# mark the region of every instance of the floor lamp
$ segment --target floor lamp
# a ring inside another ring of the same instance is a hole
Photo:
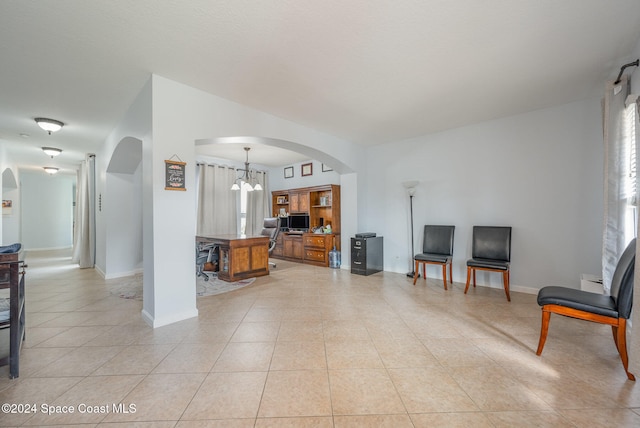
[[[411,271],[407,273],[407,276],[413,278],[414,278],[417,274],[419,278],[419,273],[414,272],[414,242],[413,207],[413,199],[415,192],[415,187],[420,183],[416,180],[412,180],[401,183],[407,190],[410,200],[410,212],[411,234],[411,258],[410,262],[411,266]]]

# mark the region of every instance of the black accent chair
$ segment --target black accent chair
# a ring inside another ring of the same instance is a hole
[[[537,303],[542,307],[542,319],[541,330],[538,347],[536,354],[541,355],[546,341],[551,313],[598,323],[602,324],[611,325],[614,340],[628,379],[635,381],[635,376],[628,371],[628,358],[626,340],[626,322],[631,313],[633,298],[636,238],[634,238],[628,245],[619,260],[612,279],[610,295],[598,294],[570,288],[555,286],[544,287],[538,291]]]
[[[476,270],[492,271],[502,273],[504,289],[506,294],[507,300],[510,301],[509,287],[510,277],[511,235],[512,227],[483,226],[473,226],[472,249],[472,258],[467,261],[467,276],[466,285],[464,293],[466,294],[469,287],[471,276],[473,273],[473,286],[476,287]]]
[[[419,273],[419,266],[422,265],[422,274],[426,282],[426,264],[433,264],[442,266],[442,270],[444,289],[447,290],[447,264],[449,267],[449,279],[452,283],[452,259],[453,251],[455,226],[425,225],[423,237],[423,252],[414,256],[415,266],[413,283],[415,286]]]
[[[271,254],[276,245],[276,241],[280,231],[281,225],[280,217],[268,217],[264,219],[263,228],[260,235],[267,236],[270,238],[268,253]],[[276,268],[276,263],[269,261],[269,265],[270,265]]]

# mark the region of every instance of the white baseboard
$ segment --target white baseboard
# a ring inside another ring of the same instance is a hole
[[[113,279],[132,276],[143,273],[143,268],[139,268],[132,271],[126,272],[113,273],[111,274],[105,275],[103,272],[102,275],[105,279]]]
[[[185,312],[171,314],[170,316],[161,318],[155,318],[148,313],[144,308],[142,311],[142,317],[145,322],[152,327],[156,328],[171,324],[188,319],[193,318],[198,316],[198,311],[195,307],[193,310],[183,311]]]

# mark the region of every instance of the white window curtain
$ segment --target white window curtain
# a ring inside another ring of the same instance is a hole
[[[95,155],[88,155],[81,165],[77,175],[74,233],[72,261],[79,264],[79,268],[92,268],[95,264]]]
[[[259,235],[262,230],[265,217],[271,217],[270,206],[270,193],[268,183],[268,177],[266,172],[256,171],[252,171],[250,174],[256,178],[254,185],[258,182],[264,190],[258,191],[247,192],[247,201],[246,222],[245,233],[248,235]]]
[[[606,293],[610,290],[612,277],[619,258],[628,243],[635,236],[635,183],[631,181],[632,169],[632,148],[636,143],[633,122],[628,119],[629,111],[625,105],[629,92],[629,86],[626,76],[616,85],[612,82],[607,83],[604,102],[604,181],[604,218],[602,264],[603,274],[603,283]]]
[[[221,234],[236,234],[238,226],[237,220],[238,214],[236,192],[230,190],[236,176],[236,169],[217,165],[197,164],[198,188],[196,234],[203,236]]]

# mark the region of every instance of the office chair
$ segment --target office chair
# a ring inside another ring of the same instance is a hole
[[[415,264],[415,272],[413,284],[415,285],[418,277],[420,264],[422,267],[422,274],[426,282],[426,264],[434,264],[442,266],[444,289],[447,290],[447,264],[449,267],[449,279],[452,283],[452,261],[455,226],[424,225],[423,252],[414,256]]]
[[[270,238],[268,253],[271,254],[276,245],[276,241],[280,231],[280,217],[268,217],[264,219],[263,228],[260,235],[267,236]],[[269,265],[272,265],[275,269],[276,265],[274,262],[269,261]]]
[[[217,260],[217,246],[214,244],[200,243],[196,243],[196,268],[197,266],[196,276],[204,277],[205,282],[209,280],[209,276],[204,272],[204,268],[205,264],[213,262]]]
[[[510,261],[511,239],[511,227],[473,226],[472,249],[472,258],[467,261],[467,279],[464,294],[466,294],[469,287],[471,276],[473,273],[473,286],[476,287],[476,270],[483,270],[503,273],[503,284],[508,302],[510,299],[509,289],[510,283]]]

